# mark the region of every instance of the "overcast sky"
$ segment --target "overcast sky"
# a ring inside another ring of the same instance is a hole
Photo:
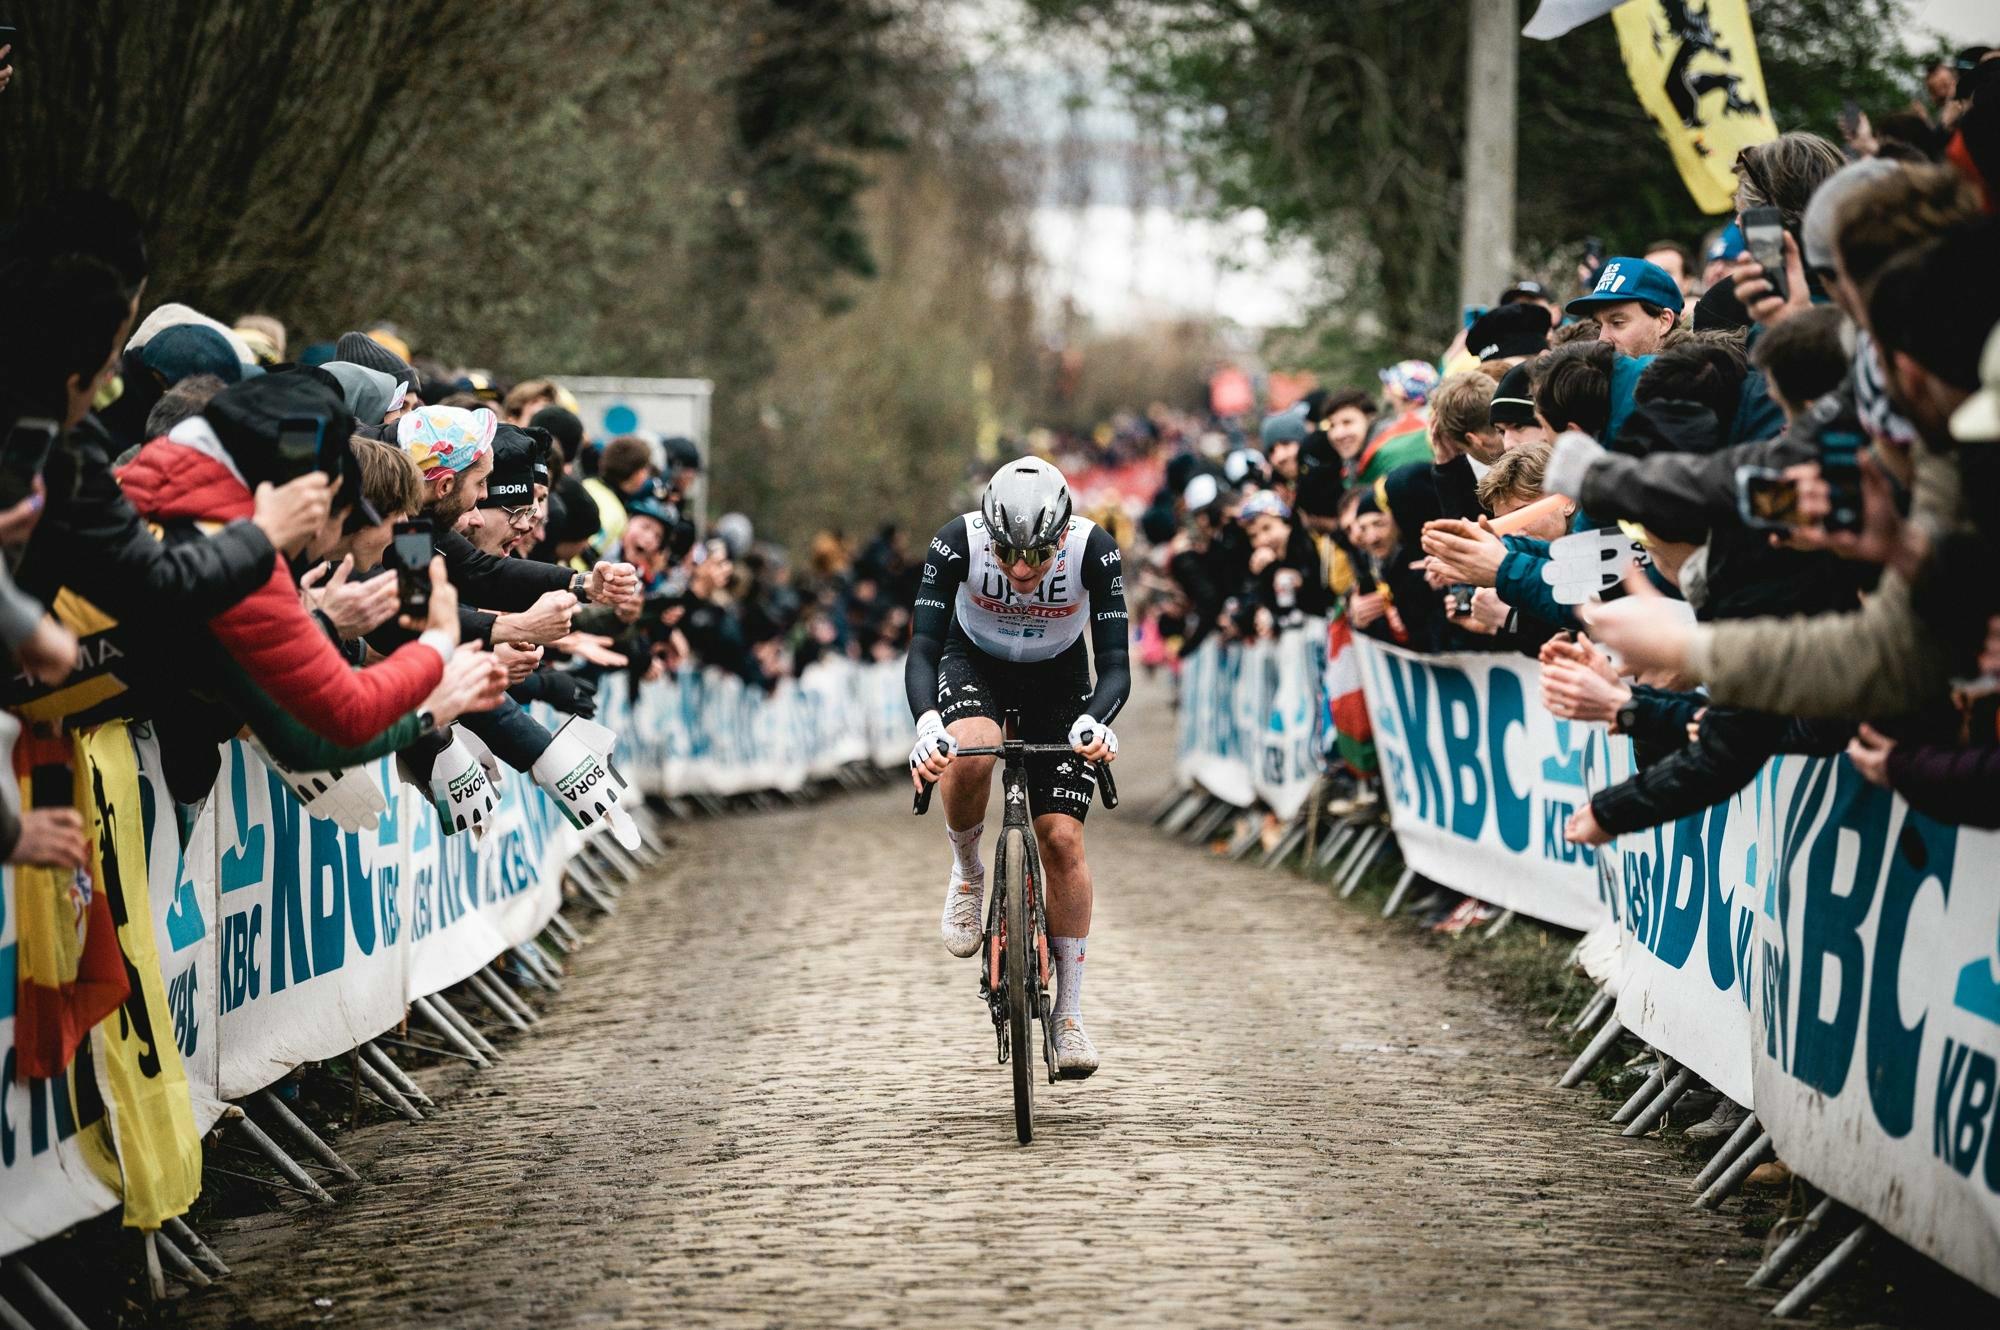
[[[1033,229],[1045,268],[1045,295],[1052,305],[1067,296],[1103,326],[1125,326],[1178,316],[1219,316],[1258,327],[1295,321],[1312,290],[1312,267],[1300,253],[1273,253],[1263,240],[1263,217],[1251,212],[1221,224],[1189,216],[1194,201],[1166,146],[1146,135],[1110,88],[1101,59],[1069,48],[1059,62],[1018,26],[1012,0],[971,0],[964,9],[968,42],[980,52],[980,64],[1001,86],[1021,137],[1041,143],[1046,164]],[[1908,0],[1913,22],[1903,41],[1912,49],[1926,49],[1935,30],[1954,46],[2000,40],[2000,0]],[[1522,0],[1523,16],[1533,11],[1533,0]]]

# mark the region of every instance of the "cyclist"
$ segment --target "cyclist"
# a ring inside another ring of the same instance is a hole
[[[1086,1077],[1098,1067],[1098,1053],[1081,1023],[1080,996],[1093,896],[1081,829],[1096,786],[1091,761],[1115,759],[1119,744],[1109,725],[1129,695],[1128,623],[1119,546],[1106,530],[1074,513],[1062,472],[1038,458],[1007,463],[991,478],[978,510],[953,519],[931,540],[913,611],[913,638],[906,665],[906,693],[918,729],[910,760],[914,783],[940,782],[947,833],[954,852],[940,928],[946,947],[954,956],[972,956],[981,946],[984,870],[979,850],[994,758],[956,758],[958,747],[998,745],[1004,711],[1019,710],[1022,740],[1031,743],[1067,742],[1078,756],[1036,755],[1026,759],[1057,984],[1054,1016],[1058,1071],[1068,1078]],[[1094,689],[1082,636],[1088,623],[1097,676]]]

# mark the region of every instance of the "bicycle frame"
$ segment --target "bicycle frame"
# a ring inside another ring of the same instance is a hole
[[[979,978],[979,994],[995,1024],[997,1059],[1003,1063],[1026,1055],[1026,1049],[1010,1048],[1010,1028],[1013,1023],[1006,973],[1006,876],[997,869],[1011,833],[1017,835],[1025,856],[1021,880],[1025,893],[1025,916],[1034,941],[1034,961],[1024,1008],[1041,1026],[1043,1058],[1050,1083],[1059,1080],[1049,994],[1050,962],[1042,869],[1028,788],[1027,758],[1031,755],[1071,755],[1075,751],[1068,743],[1030,744],[1018,738],[1019,712],[1011,709],[1004,713],[1003,742],[996,746],[968,746],[957,749],[957,757],[994,757],[1002,760],[1003,823],[996,844],[995,888],[989,899],[982,943],[984,956]],[[1016,1066],[1017,1124],[1023,1144],[1029,1140],[1032,1095]],[[1093,763],[1099,794],[1108,810],[1116,807],[1119,799],[1106,762]],[[926,812],[935,786],[926,784],[915,794],[914,813]]]

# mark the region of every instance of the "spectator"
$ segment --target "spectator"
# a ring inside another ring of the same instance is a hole
[[[147,670],[145,688],[161,701],[154,707],[170,781],[183,800],[197,800],[214,780],[217,745],[243,721],[225,706],[185,706],[181,700],[200,693],[203,669],[217,648],[241,666],[255,685],[306,728],[339,745],[354,747],[379,735],[436,689],[458,639],[457,604],[439,568],[434,576],[432,610],[422,636],[370,669],[352,670],[308,619],[286,559],[277,559],[263,588],[202,624],[181,624],[175,649],[146,653],[171,668]],[[286,456],[278,448],[280,421],[307,417],[320,419],[328,433],[345,439],[352,422],[338,396],[301,372],[252,379],[218,394],[203,414],[182,423],[172,435],[147,445],[119,479],[142,515],[165,526],[170,540],[201,540],[198,523],[242,519],[253,507],[251,485],[300,481],[326,512],[328,478],[312,469],[313,456]],[[331,548],[355,503],[345,503],[279,549],[288,557],[315,558]]]
[[[1685,303],[1679,282],[1668,272],[1642,258],[1618,257],[1607,260],[1599,270],[1593,291],[1568,301],[1564,309],[1571,315],[1596,319],[1602,339],[1613,345],[1622,356],[1639,357],[1657,352],[1668,332],[1675,327]]]
[[[1668,274],[1679,285],[1685,301],[1699,295],[1700,288],[1693,252],[1684,244],[1670,239],[1652,241],[1642,252],[1641,257]]]
[[[1516,365],[1499,381],[1488,403],[1488,433],[1497,434],[1503,452],[1529,443],[1549,441],[1550,436],[1536,414],[1533,395],[1533,378],[1527,365]]]
[[[1553,321],[1546,306],[1537,301],[1523,301],[1502,305],[1484,314],[1469,327],[1466,334],[1466,351],[1480,360],[1482,369],[1492,366],[1488,373],[1497,380],[1500,373],[1542,353],[1546,348]]]
[[[595,476],[584,481],[584,486],[592,496],[599,514],[599,533],[601,541],[607,545],[616,541],[622,533],[626,510],[631,500],[643,492],[655,476],[651,449],[643,439],[627,436],[613,440],[605,446]]]

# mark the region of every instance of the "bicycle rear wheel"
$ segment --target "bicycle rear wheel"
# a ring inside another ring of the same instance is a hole
[[[1004,968],[1008,1012],[1015,1120],[1018,1140],[1023,1144],[1031,1142],[1033,1129],[1033,1073],[1038,1060],[1031,1054],[1035,1046],[1030,1040],[1033,982],[1036,960],[1027,878],[1028,855],[1024,831],[1018,827],[1003,828],[996,860],[996,882],[1004,903],[1002,913],[1005,931]]]

